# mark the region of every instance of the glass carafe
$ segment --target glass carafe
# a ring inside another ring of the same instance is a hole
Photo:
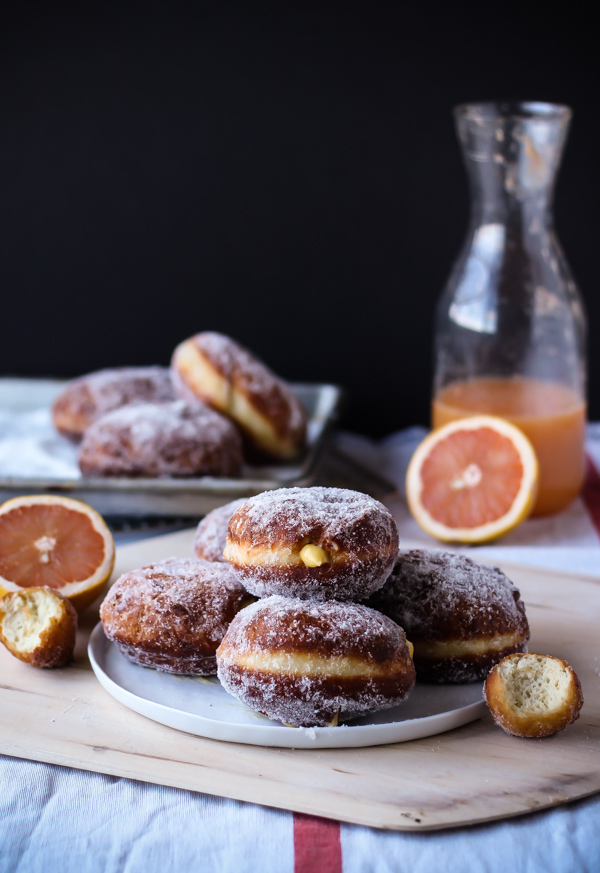
[[[557,511],[568,505],[581,489],[585,467],[584,444],[586,410],[585,319],[582,301],[553,229],[552,208],[553,187],[571,116],[569,107],[542,103],[487,103],[461,105],[455,109],[455,118],[469,178],[471,194],[471,219],[466,241],[437,307],[435,342],[435,373],[432,414],[434,428],[454,419],[478,413],[498,414],[520,427],[532,441],[540,464],[539,491],[533,514],[541,515]]]

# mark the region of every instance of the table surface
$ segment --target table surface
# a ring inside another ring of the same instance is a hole
[[[595,647],[600,616],[600,578],[573,576],[566,592],[562,573],[504,564],[504,569],[520,590],[527,609],[532,632],[530,647],[535,651],[550,651],[568,661],[576,670],[587,693],[580,719],[570,728],[543,742],[514,740],[496,727],[481,700],[481,682],[470,688],[483,708],[483,715],[465,727],[403,743],[361,747],[318,747],[318,733],[279,728],[289,741],[303,740],[309,748],[275,748],[238,742],[230,744],[179,732],[137,714],[102,689],[92,673],[86,651],[87,637],[98,619],[97,606],[84,614],[80,623],[74,663],[64,670],[48,671],[34,670],[0,650],[0,672],[6,677],[3,704],[0,714],[0,752],[233,798],[373,827],[422,831],[499,819],[581,798],[600,790],[600,772],[589,767],[590,756],[600,755],[600,678],[588,654]],[[174,555],[192,557],[194,530],[189,530],[118,548],[116,575]],[[179,704],[189,684],[173,677],[171,684]],[[351,741],[354,728],[334,729],[336,739]],[[130,665],[148,680],[160,679],[160,674]],[[207,685],[193,681],[194,696],[201,695]],[[507,786],[506,771],[513,775]]]
[[[580,871],[600,870],[600,796],[494,824],[422,834],[395,833],[369,828],[333,823],[260,806],[177,789],[7,757],[0,757],[0,870],[5,871],[97,871],[189,869],[194,865],[205,871],[291,871],[295,873],[410,870],[416,873],[443,868],[451,872],[511,870]],[[561,516],[527,522],[496,547],[475,551],[478,555],[594,573],[600,569],[600,477],[592,465],[583,496]],[[404,466],[421,431],[398,434],[379,443],[352,436],[340,436],[338,445],[401,487]],[[401,496],[389,503],[400,526],[401,539],[417,539],[432,545],[414,526]],[[590,427],[588,447],[592,462],[600,463],[600,427]],[[599,761],[591,757],[590,768],[598,769]]]

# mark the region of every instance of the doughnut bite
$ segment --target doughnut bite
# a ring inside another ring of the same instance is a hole
[[[252,709],[291,726],[311,727],[337,724],[337,719],[355,718],[371,711],[394,706],[406,698],[414,686],[415,673],[404,631],[388,618],[362,605],[335,601],[316,602],[273,596],[248,606],[232,622],[217,652],[218,676],[225,689]]]
[[[194,540],[194,553],[197,558],[213,561],[226,562],[223,554],[226,544],[227,531],[230,519],[234,512],[245,502],[245,497],[233,501],[210,512],[200,522],[197,528]]]
[[[59,432],[72,440],[79,441],[91,424],[101,416],[116,409],[131,403],[156,403],[174,400],[175,396],[169,370],[158,366],[148,367],[118,368],[101,370],[70,381],[55,400],[52,409],[52,417],[54,425]]]
[[[109,413],[98,420],[86,431],[79,450],[78,462],[83,476],[173,477],[209,475],[218,476],[234,476],[240,473],[242,462],[242,445],[240,436],[230,421],[202,404],[177,400],[169,403],[129,405]]]
[[[578,718],[583,704],[581,685],[575,672],[563,659],[532,653],[509,655],[491,669],[484,685],[484,696],[495,722],[508,733],[515,736],[541,738],[565,729]]]
[[[18,592],[9,593],[0,598],[0,640],[15,657],[33,666],[43,668],[64,666],[72,660],[76,641],[77,614],[71,603],[54,589],[42,587],[30,587]]]
[[[306,432],[306,413],[300,402],[286,383],[278,377],[250,352],[228,337],[215,332],[203,332],[192,337],[176,347],[172,360],[173,380],[177,393],[185,399],[199,399],[232,419],[243,433],[250,449],[259,456],[285,461],[298,457],[303,450]]]
[[[191,559],[171,558],[122,575],[115,583],[102,603],[100,614],[105,633],[126,657],[138,664],[159,669],[168,673],[210,675],[216,672],[215,653],[233,617],[252,600],[227,565]]]
[[[414,646],[414,660],[419,680],[441,683],[459,683],[476,681],[485,678],[490,668],[508,654],[524,651],[529,637],[529,629],[524,607],[518,590],[499,568],[482,565],[462,555],[441,551],[416,549],[400,551],[393,571],[383,588],[368,599],[367,604],[387,615],[403,627]]]
[[[385,506],[366,494],[339,488],[314,487],[282,489],[268,491],[248,499],[233,515],[230,521],[224,555],[249,591],[259,597],[275,594],[317,600],[360,600],[382,586],[392,569],[398,552],[398,531],[392,515]]]

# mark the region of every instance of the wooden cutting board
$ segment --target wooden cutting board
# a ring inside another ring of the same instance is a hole
[[[508,737],[487,717],[459,729],[427,739],[380,747],[339,750],[286,750],[231,744],[191,736],[160,725],[130,711],[106,693],[95,678],[86,655],[87,639],[97,620],[97,604],[81,620],[75,664],[61,670],[37,670],[18,661],[0,646],[0,753],[228,797],[369,826],[401,830],[435,829],[498,819],[559,804],[600,791],[600,580],[507,564],[503,567],[522,591],[532,631],[530,650],[563,656],[579,674],[586,700],[579,720],[566,731],[541,741]],[[172,555],[191,555],[192,532],[181,532],[120,548],[115,574]]]

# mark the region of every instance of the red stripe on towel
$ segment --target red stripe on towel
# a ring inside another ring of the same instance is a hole
[[[585,481],[581,496],[598,536],[600,537],[600,475],[594,463],[588,454]]]
[[[295,860],[294,869],[295,873],[342,873],[342,857],[340,837],[340,826],[338,822],[294,813],[294,848]]]

